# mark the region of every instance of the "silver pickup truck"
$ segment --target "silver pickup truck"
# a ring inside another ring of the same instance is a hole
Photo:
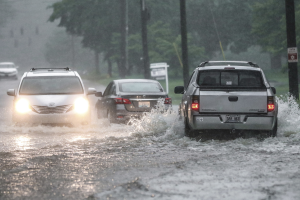
[[[202,63],[193,72],[187,87],[179,86],[175,87],[174,92],[177,94],[183,94],[179,109],[179,113],[184,120],[185,130],[186,135],[192,137],[196,136],[202,132],[207,132],[211,130],[228,130],[233,133],[248,130],[266,134],[273,137],[277,136],[277,123],[278,105],[275,99],[276,89],[271,87],[262,70],[258,65],[251,62],[235,61],[208,61]]]

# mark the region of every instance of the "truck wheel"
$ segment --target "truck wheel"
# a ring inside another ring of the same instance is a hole
[[[262,131],[260,134],[260,135],[262,138],[271,137],[276,137],[277,135],[277,129],[278,125],[277,122],[277,118],[274,126],[272,130],[268,131]]]
[[[196,136],[196,132],[190,128],[189,123],[188,125],[188,120],[185,116],[184,121],[184,130],[185,136],[190,137],[192,138]]]
[[[272,137],[276,137],[277,135],[277,130],[278,126],[277,119],[276,120],[274,127],[270,132],[270,136]]]

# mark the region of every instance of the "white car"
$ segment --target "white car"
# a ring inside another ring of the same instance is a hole
[[[10,62],[1,62],[0,65],[0,78],[7,78],[18,79],[18,69],[17,71],[18,65],[17,67],[14,63]]]
[[[29,72],[25,72],[20,82],[18,89],[9,89],[6,93],[10,96],[14,96],[13,118],[13,122],[17,124],[50,124],[71,126],[84,125],[90,123],[90,104],[86,95],[95,94],[96,90],[93,88],[89,88],[85,90],[83,83],[79,75],[76,71],[72,71],[68,68],[32,68]]]

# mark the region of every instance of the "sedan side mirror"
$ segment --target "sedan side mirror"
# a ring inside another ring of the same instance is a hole
[[[97,97],[103,97],[103,96],[102,92],[96,92],[95,95]]]
[[[13,89],[8,89],[7,91],[7,95],[11,96],[15,96],[15,90]]]
[[[95,88],[88,88],[87,95],[91,95],[96,93],[97,92]]]
[[[183,94],[184,92],[184,86],[176,86],[174,89],[174,93],[177,94]]]
[[[276,88],[275,87],[271,87],[272,92],[275,94],[276,94]]]

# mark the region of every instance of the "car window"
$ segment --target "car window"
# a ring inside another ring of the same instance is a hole
[[[116,88],[115,84],[113,84],[110,89],[109,92],[108,96],[109,95],[114,95],[116,92]]]
[[[190,79],[187,86],[188,88],[191,83],[191,81],[195,73],[195,70],[190,77]]]
[[[251,87],[260,88],[265,87],[263,84],[262,77],[261,73],[259,71],[241,70],[228,71],[220,70],[209,70],[205,71],[201,71],[198,79],[198,83],[200,86],[209,87]]]
[[[114,83],[113,82],[109,83],[109,84],[105,90],[103,94],[103,96],[105,96],[109,95],[109,92],[112,85]]]
[[[161,87],[159,83],[151,82],[127,82],[125,83],[119,83],[119,87],[121,92],[130,93],[154,93],[163,92],[163,88]]]
[[[54,77],[50,76],[52,77],[28,77],[24,78],[21,84],[19,93],[23,95],[39,95],[58,94],[82,94],[84,91],[81,83],[78,77]]]

